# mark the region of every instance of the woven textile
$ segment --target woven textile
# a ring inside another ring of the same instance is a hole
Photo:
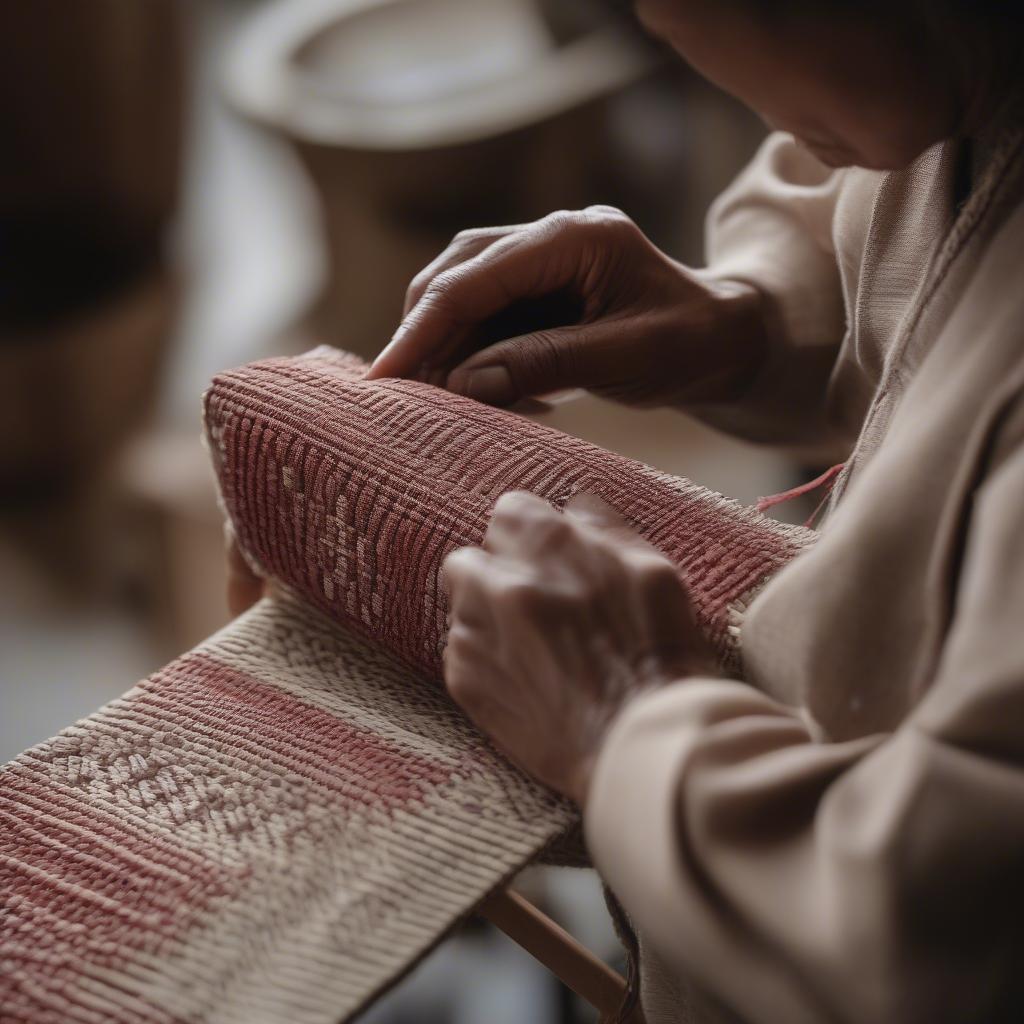
[[[753,592],[811,537],[725,499],[525,420],[413,382],[363,382],[361,363],[323,348],[303,357],[265,361],[219,377],[207,396],[207,428],[223,497],[243,549],[284,590],[96,714],[19,757],[0,773],[0,1021],[266,1021],[319,1024],[349,1017],[410,967],[486,895],[564,836],[576,821],[573,809],[502,760],[455,709],[438,683],[446,610],[437,572],[449,549],[481,540],[493,501],[508,488],[526,488],[560,503],[582,489],[601,494],[676,562],[691,587],[701,621],[726,661],[733,657],[737,619]]]
[[[678,566],[692,594],[700,624],[727,663],[734,660],[737,623],[750,598],[772,574],[812,540],[810,531],[779,524],[748,508],[683,479],[667,475],[512,413],[490,408],[421,383],[406,381],[362,382],[364,363],[324,346],[301,357],[264,361],[218,377],[206,397],[206,423],[224,500],[242,548],[262,572],[281,582],[334,619],[358,630],[430,675],[439,677],[447,611],[438,572],[445,555],[459,546],[481,543],[495,499],[510,489],[526,489],[561,505],[582,490],[600,495]]]
[[[436,688],[313,612],[282,601],[264,601],[243,618],[94,715],[8,764],[0,777],[0,1020],[42,1022],[333,1022],[348,1016],[407,969],[482,898],[530,860],[573,821],[571,808],[506,765]]]

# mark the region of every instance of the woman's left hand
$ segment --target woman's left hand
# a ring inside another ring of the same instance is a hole
[[[675,567],[628,527],[606,504],[591,495],[578,496],[561,513],[537,496],[515,491],[503,496],[496,505],[482,548],[462,548],[448,556],[444,568],[450,599],[450,631],[445,656],[445,680],[453,698],[500,749],[532,775],[583,805],[592,768],[610,725],[623,705],[635,695],[694,674],[717,674],[715,654],[696,627],[689,597]]]

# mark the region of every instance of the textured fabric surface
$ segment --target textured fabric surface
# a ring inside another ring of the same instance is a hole
[[[492,751],[441,692],[378,650],[346,634],[308,608],[268,600],[98,713],[11,761],[0,777],[0,1020],[62,1023],[151,1021],[326,1022],[344,1019],[407,969],[483,897],[537,854],[575,818],[571,808],[517,772]]]
[[[242,549],[261,570],[329,615],[382,644],[413,666],[439,677],[447,613],[439,573],[444,556],[458,546],[481,543],[494,501],[510,489],[528,490],[561,505],[581,490],[600,495],[678,566],[692,594],[699,622],[726,662],[734,660],[737,624],[751,596],[814,537],[809,531],[777,523],[748,508],[683,479],[671,477],[510,412],[494,409],[414,381],[362,382],[363,363],[324,346],[302,357],[266,360],[217,377],[206,398],[207,430],[225,504]]]
[[[452,547],[480,541],[496,497],[510,488],[526,488],[561,503],[581,489],[601,494],[676,562],[691,586],[703,626],[728,662],[741,610],[767,577],[809,542],[810,533],[778,524],[717,495],[525,420],[410,381],[363,382],[362,363],[325,348],[303,357],[265,361],[219,377],[207,396],[207,430],[225,504],[243,549],[284,591],[106,708],[9,764],[0,775],[0,893],[0,1019],[7,1021],[237,1021],[328,1022],[348,1017],[406,970],[484,897],[577,825],[575,811],[499,757],[451,704],[438,682],[446,621],[438,567]]]

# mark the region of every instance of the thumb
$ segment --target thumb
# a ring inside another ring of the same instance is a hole
[[[493,344],[468,358],[449,373],[446,384],[450,391],[493,405],[508,406],[520,400],[564,389],[593,386],[601,382],[600,351],[601,327],[590,325],[572,325],[533,332]]]

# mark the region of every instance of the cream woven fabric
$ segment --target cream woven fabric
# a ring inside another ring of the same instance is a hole
[[[0,1020],[64,1023],[113,1021],[328,1022],[347,1017],[404,972],[484,896],[529,861],[574,820],[573,810],[499,759],[442,694],[386,654],[346,634],[311,609],[266,599],[245,616],[99,712],[5,766],[0,787],[0,867],[4,912],[0,928]]]

